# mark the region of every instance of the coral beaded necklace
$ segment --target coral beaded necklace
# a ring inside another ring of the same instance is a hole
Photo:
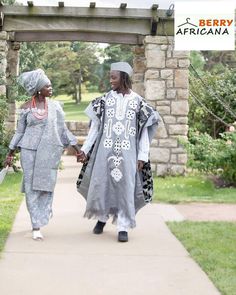
[[[35,96],[33,96],[31,102],[31,110],[34,109],[34,111],[32,111],[32,113],[37,119],[41,120],[47,117],[48,113],[48,104],[46,98],[44,101],[44,109],[38,109],[36,103]]]

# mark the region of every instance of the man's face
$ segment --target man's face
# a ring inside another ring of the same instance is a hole
[[[112,90],[114,90],[114,91],[118,89],[119,89],[120,85],[120,72],[118,71],[111,71],[110,74],[110,82]]]

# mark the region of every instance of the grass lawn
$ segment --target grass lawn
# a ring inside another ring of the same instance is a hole
[[[217,189],[211,181],[203,177],[199,176],[178,176],[176,177],[164,177],[166,178],[156,177],[154,179],[154,196],[153,200],[159,202],[173,203],[188,202],[204,202],[227,203],[236,203],[236,188],[223,188]]]
[[[61,95],[54,98],[56,100],[60,101],[64,103],[64,107],[63,108],[66,115],[65,119],[68,121],[79,121],[88,122],[89,118],[84,113],[85,108],[87,107],[90,101],[102,95],[101,93],[85,93],[83,94],[82,95],[82,101],[79,105],[75,104],[75,100],[72,100],[71,96]]]
[[[180,223],[174,222],[169,222],[168,225],[171,230],[183,244],[193,258],[208,275],[214,284],[220,291],[222,295],[235,295],[236,293],[236,223],[222,222],[193,222],[185,221]]]
[[[18,172],[19,173],[8,174],[4,180],[4,181],[0,186],[0,252],[3,250],[5,242],[10,231],[17,211],[22,200],[23,195],[20,191],[20,185],[22,177],[22,173]]]

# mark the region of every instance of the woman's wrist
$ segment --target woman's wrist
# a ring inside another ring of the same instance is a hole
[[[15,150],[12,150],[10,149],[7,155],[7,157],[13,157],[14,155]]]

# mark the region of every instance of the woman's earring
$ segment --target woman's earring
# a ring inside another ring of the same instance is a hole
[[[39,90],[38,94],[40,95],[41,93]]]

